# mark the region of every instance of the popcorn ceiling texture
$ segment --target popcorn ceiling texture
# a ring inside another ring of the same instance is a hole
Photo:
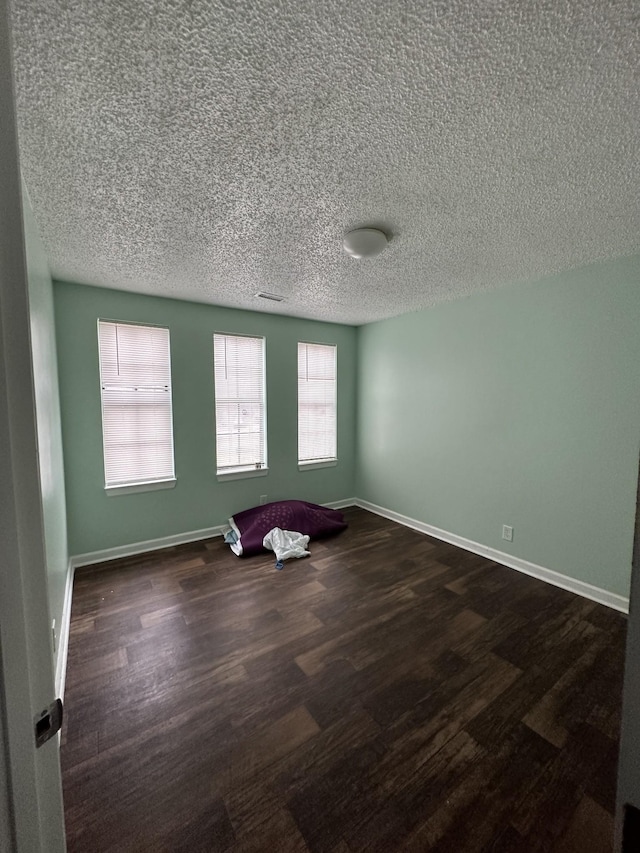
[[[392,316],[489,288],[640,250],[640,15],[636,0],[486,0],[482,1],[318,0],[139,0],[135,2],[83,0],[13,0],[19,130],[23,171],[54,275],[62,279],[231,306],[355,324]],[[344,231],[373,222],[392,234],[391,244],[377,259],[354,261],[341,248]],[[254,298],[258,289],[283,294],[288,301],[276,304]]]

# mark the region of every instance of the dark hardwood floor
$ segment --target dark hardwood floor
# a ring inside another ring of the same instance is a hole
[[[269,556],[240,560],[218,538],[77,571],[74,589],[62,753],[68,851],[273,851],[384,851],[537,851],[605,853],[611,846],[626,619],[614,611],[358,509],[348,509],[349,529],[337,538],[311,543],[312,558],[286,564],[280,573]]]

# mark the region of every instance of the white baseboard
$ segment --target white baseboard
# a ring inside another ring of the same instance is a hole
[[[224,524],[209,528],[182,533],[126,545],[104,549],[77,555],[71,557],[70,564],[73,570],[77,568],[153,551],[210,538],[222,535],[228,524]],[[322,504],[329,508],[337,509],[357,505],[357,500],[352,498]]]
[[[521,572],[624,613],[629,613],[629,599],[592,585],[492,548],[371,503],[357,498],[355,504],[364,509],[428,535],[482,556],[497,563]]]
[[[55,674],[55,680],[56,696],[63,700],[65,687],[67,660],[69,640],[74,571],[74,567],[71,558],[68,564],[62,613],[58,633],[58,643]]]
[[[342,500],[324,503],[322,505],[328,508],[335,509],[342,509],[347,507],[354,506],[358,505],[356,498],[350,498]]]
[[[105,549],[73,556],[71,560],[74,570],[79,567],[131,556],[210,538],[221,535],[227,525],[220,525],[214,527],[182,533]]]

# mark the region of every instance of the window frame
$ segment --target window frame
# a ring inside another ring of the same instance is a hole
[[[114,496],[130,493],[139,493],[174,488],[177,481],[175,469],[175,445],[173,415],[173,386],[171,348],[171,332],[169,327],[165,325],[138,321],[116,320],[110,318],[98,317],[97,322],[98,368],[100,392],[101,430],[102,438],[104,489],[108,496]],[[167,331],[168,357],[168,370],[169,378],[168,387],[169,429],[171,452],[171,467],[173,474],[169,477],[146,479],[136,479],[135,481],[119,483],[109,482],[107,478],[107,452],[104,415],[105,409],[104,386],[107,382],[103,377],[103,355],[101,346],[100,331],[101,324],[105,324],[163,330]]]
[[[296,348],[296,381],[297,403],[297,459],[299,471],[307,471],[338,466],[338,344],[316,341],[298,341]],[[333,402],[335,420],[334,433],[334,441],[335,455],[313,459],[300,459],[300,435],[301,431],[300,418],[301,405],[300,384],[300,346],[315,346],[333,349],[334,353]]]
[[[212,373],[213,383],[215,451],[214,457],[216,477],[218,481],[225,481],[266,476],[269,472],[268,459],[267,412],[266,336],[260,335],[222,331],[214,331],[212,339],[213,346]],[[243,338],[261,342],[261,350],[262,416],[261,432],[262,438],[262,461],[255,463],[255,466],[246,465],[228,466],[220,467],[218,461],[218,397],[215,374],[216,368],[216,337]]]

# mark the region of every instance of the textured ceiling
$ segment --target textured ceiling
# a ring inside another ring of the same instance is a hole
[[[403,313],[481,290],[640,250],[640,8],[636,0],[448,0],[314,0],[149,0],[102,2],[95,0],[13,0],[19,128],[23,173],[56,278],[206,302],[356,324]],[[378,259],[355,261],[341,251],[342,236],[351,227],[380,224],[393,238]],[[284,304],[264,303],[253,295],[260,289],[285,295]]]

